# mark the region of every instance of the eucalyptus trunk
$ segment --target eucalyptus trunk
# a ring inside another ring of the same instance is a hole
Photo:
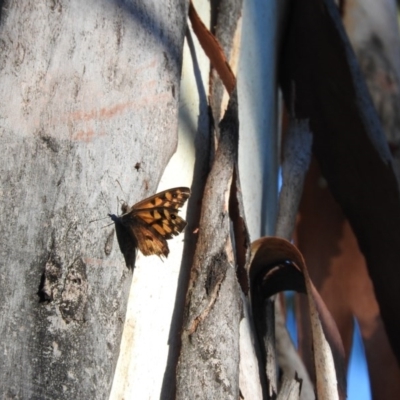
[[[1,222],[0,309],[0,398],[106,399],[109,395],[117,360],[132,273],[126,266],[116,240],[113,225],[102,229],[108,222],[94,220],[117,212],[117,199],[127,193],[132,204],[153,193],[164,169],[177,146],[177,116],[183,40],[186,29],[186,1],[117,1],[55,1],[9,1],[1,14],[0,37],[0,79],[1,83],[0,132],[3,149],[0,165],[1,194],[0,213]]]

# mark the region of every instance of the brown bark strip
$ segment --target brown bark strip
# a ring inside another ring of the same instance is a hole
[[[322,172],[334,196],[342,208],[351,225],[366,260],[387,332],[398,361],[400,360],[400,319],[398,315],[400,272],[398,266],[400,255],[400,194],[389,149],[353,52],[344,31],[336,5],[330,0],[297,0],[293,5],[287,38],[283,52],[281,82],[286,103],[291,104],[291,85],[294,80],[296,87],[295,113],[300,118],[309,118],[311,129],[314,135],[314,152],[320,164]]]
[[[235,269],[230,261],[231,257],[229,253],[234,253],[231,242],[229,203],[234,167],[237,161],[238,141],[238,125],[236,92],[233,92],[228,109],[220,126],[221,136],[214,163],[206,184],[203,200],[198,239],[187,297],[187,305],[184,324],[186,328],[182,335],[182,345],[180,359],[177,368],[177,399],[197,398],[214,398],[235,399],[239,398],[239,325],[242,314],[240,288],[237,281]]]
[[[240,44],[241,25],[240,23],[243,10],[242,4],[243,0],[219,0],[212,11],[211,32],[214,34],[215,38],[234,73],[237,71],[238,55]],[[209,101],[214,121],[219,121],[222,117],[222,113],[225,109],[229,99],[223,83],[218,71],[213,67],[210,72],[210,79],[209,86],[210,90]]]
[[[209,58],[211,63],[220,76],[228,93],[231,94],[236,85],[236,79],[234,75],[223,51],[220,45],[214,36],[206,27],[197,13],[192,2],[190,2],[189,11],[189,16],[193,29],[202,47]]]

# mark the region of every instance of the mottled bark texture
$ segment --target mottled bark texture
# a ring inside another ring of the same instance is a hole
[[[0,88],[2,101],[0,105],[0,132],[3,149],[0,164],[1,195],[0,334],[0,398],[43,399],[104,399],[108,398],[117,358],[131,275],[117,246],[113,226],[102,229],[106,223],[89,221],[117,211],[117,195],[131,204],[154,192],[162,171],[176,148],[177,113],[182,47],[186,25],[187,1],[80,1],[73,0],[51,2],[41,1],[8,2],[1,12],[0,39]],[[121,192],[117,179],[127,195]]]
[[[400,195],[391,155],[378,118],[356,60],[344,31],[337,8],[332,0],[299,0],[293,3],[282,61],[281,80],[286,104],[292,104],[292,87],[295,83],[295,112],[297,118],[309,118],[314,138],[313,149],[333,195],[342,208],[351,225],[366,260],[387,333],[397,360],[400,360],[400,322],[397,306],[400,302],[398,283],[400,279],[398,264],[400,256]]]
[[[236,247],[232,241],[230,203],[232,184],[236,185],[234,171],[237,160],[238,136],[238,126],[236,92],[231,97],[230,104],[220,127],[221,136],[213,165],[205,187],[199,230],[199,235],[186,303],[187,303],[180,359],[177,368],[177,399],[217,399],[239,399],[239,325],[242,314],[242,306],[239,285],[236,274]],[[243,247],[247,244],[242,242],[236,245]]]

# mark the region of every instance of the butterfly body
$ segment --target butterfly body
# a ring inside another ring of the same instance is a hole
[[[155,255],[167,257],[169,253],[169,249],[166,240],[170,239],[174,236],[179,234],[186,227],[186,221],[177,214],[179,210],[190,196],[190,189],[185,187],[178,187],[161,192],[139,202],[130,207],[125,203],[121,206],[122,215],[118,216],[113,214],[109,214],[116,227],[117,235],[121,250],[127,260],[126,252],[132,252],[132,247],[137,248],[146,256],[155,254]]]

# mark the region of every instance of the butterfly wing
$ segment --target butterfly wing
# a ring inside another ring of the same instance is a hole
[[[121,251],[124,256],[126,265],[128,268],[133,270],[135,266],[136,256],[137,249],[138,245],[136,237],[132,235],[130,228],[124,222],[120,217],[113,214],[107,214],[111,218],[115,225],[115,229],[119,246]]]
[[[178,187],[176,188],[172,188],[156,194],[137,203],[128,210],[126,211],[129,212],[134,209],[138,210],[142,209],[155,208],[161,207],[166,208],[178,209],[182,207],[191,194],[190,189],[186,187]]]
[[[125,259],[125,263],[128,268],[133,270],[135,266],[137,248],[138,246],[137,239],[131,235],[130,229],[118,221],[115,222],[115,227],[118,243],[121,251]]]
[[[183,230],[186,225],[186,221],[177,214],[179,209],[183,205],[190,195],[190,189],[185,187],[178,187],[158,193],[130,207],[124,206],[123,210],[124,214],[120,218],[121,222],[127,227],[135,240],[140,251],[145,255],[150,255],[154,254],[167,257],[169,250],[166,240],[171,239],[174,235],[178,235]]]
[[[154,231],[166,239],[171,239],[174,235],[178,235],[185,227],[187,223],[177,214],[178,210],[171,208],[156,207],[158,208],[144,209],[139,210],[133,209],[131,214],[131,218],[140,220],[146,224],[154,229]]]
[[[168,245],[165,238],[156,231],[152,226],[147,224],[143,222],[139,219],[130,224],[129,229],[137,244],[137,246],[143,255],[147,256],[155,254],[155,255],[167,257],[169,253]]]

